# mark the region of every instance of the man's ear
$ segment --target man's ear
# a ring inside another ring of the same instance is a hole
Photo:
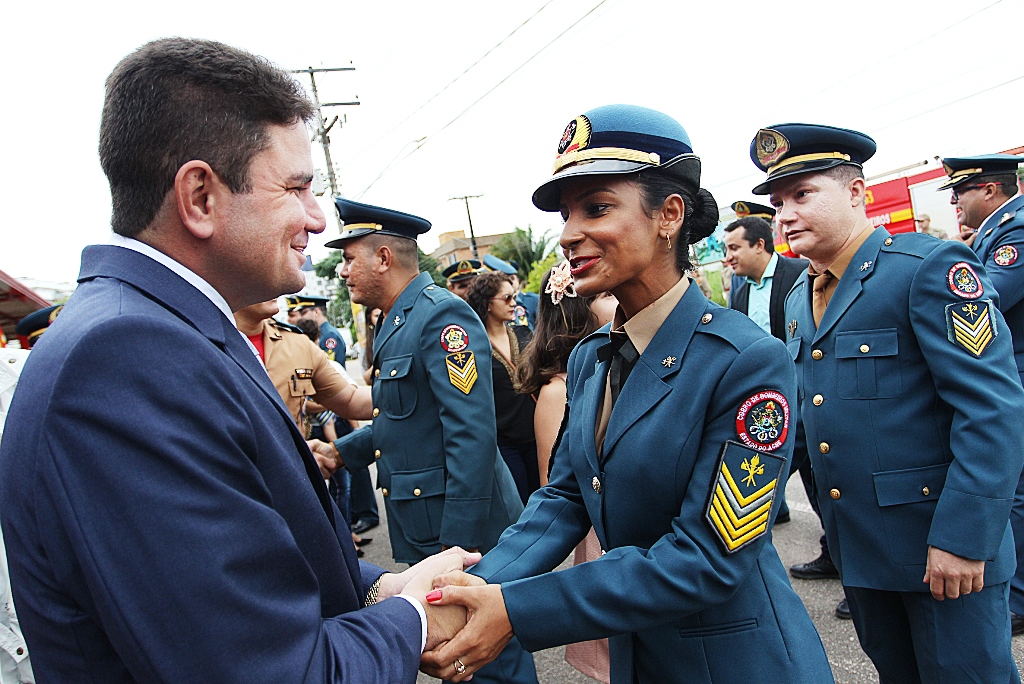
[[[862,178],[854,178],[848,185],[848,189],[850,196],[851,206],[854,207],[865,205],[866,207],[866,181]]]
[[[394,264],[394,255],[387,244],[381,244],[376,251],[376,255],[378,262],[378,273],[382,274],[391,268]]]
[[[214,232],[214,213],[218,196],[227,188],[206,162],[198,160],[192,160],[181,166],[176,174],[173,191],[180,219],[188,231],[198,239],[208,239]]]

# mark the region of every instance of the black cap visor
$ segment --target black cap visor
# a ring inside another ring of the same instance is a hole
[[[808,173],[823,171],[844,164],[855,166],[862,169],[861,165],[841,159],[826,159],[797,163],[787,166],[775,174],[771,175],[762,183],[755,187],[751,192],[755,195],[766,195],[770,194],[770,183],[786,177]]]

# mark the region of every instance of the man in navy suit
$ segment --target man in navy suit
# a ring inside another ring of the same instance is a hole
[[[149,43],[124,59],[107,80],[99,152],[113,198],[111,244],[85,248],[78,288],[27,362],[0,453],[0,510],[21,621],[40,682],[414,682],[423,646],[444,638],[465,621],[463,615],[436,613],[424,601],[436,572],[480,558],[457,551],[430,559],[398,576],[358,561],[347,528],[330,499],[315,461],[251,346],[233,325],[232,311],[300,289],[307,236],[323,231],[326,221],[310,189],[313,172],[306,121],[315,112],[297,83],[259,57],[210,41],[167,39]]]

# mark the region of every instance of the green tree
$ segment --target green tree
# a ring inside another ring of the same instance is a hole
[[[540,286],[544,276],[550,268],[560,261],[561,256],[557,251],[553,251],[543,259],[535,263],[530,271],[523,290],[526,291],[540,294]]]
[[[554,251],[553,237],[547,233],[535,237],[530,225],[525,230],[517,227],[512,232],[503,236],[499,241],[492,246],[489,253],[503,260],[517,262],[520,280],[527,280],[533,268],[534,264],[545,259]]]
[[[435,284],[442,287],[446,287],[446,280],[441,274],[438,261],[425,253],[418,248],[419,264],[419,268],[421,272],[425,272],[430,274]]]
[[[337,278],[336,268],[342,259],[343,252],[339,250],[334,250],[324,259],[314,265],[314,271],[318,277],[339,281],[334,295],[328,306],[328,317],[334,325],[341,327],[348,327],[355,338],[354,323],[349,292],[343,281]]]

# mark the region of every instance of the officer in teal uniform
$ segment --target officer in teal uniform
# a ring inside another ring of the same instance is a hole
[[[446,278],[448,290],[464,300],[472,282],[482,269],[481,261],[473,259],[459,261],[452,264],[442,271],[442,276]]]
[[[300,318],[307,318],[318,324],[320,333],[319,346],[327,355],[330,360],[339,362],[344,365],[346,361],[346,345],[338,330],[328,320],[326,314],[329,299],[325,297],[301,294],[289,298],[288,309],[297,311]]]
[[[1015,549],[1008,516],[1024,460],[1024,431],[1020,431],[1024,392],[1017,378],[1008,331],[993,284],[977,256],[962,244],[913,232],[890,236],[883,228],[873,228],[863,208],[866,192],[862,164],[875,153],[875,141],[862,133],[825,126],[786,124],[761,129],[751,143],[751,159],[768,177],[753,193],[768,194],[793,249],[812,262],[787,296],[788,344],[800,382],[800,415],[811,456],[818,499],[831,555],[840,574],[860,642],[878,670],[882,684],[926,682],[1020,682],[1010,649],[1009,581],[1015,569]]]
[[[39,336],[43,334],[56,318],[62,309],[64,305],[53,305],[33,312],[21,319],[16,326],[15,333],[23,343],[24,348],[29,349],[34,345]]]
[[[1017,169],[1024,158],[1004,153],[980,156],[942,159],[949,179],[938,188],[952,190],[951,203],[959,208],[961,220],[977,222],[976,231],[966,239],[983,264],[999,297],[999,308],[1003,315],[1012,340],[1017,371],[1024,383],[1024,259],[1020,256],[1024,248],[1024,197],[1019,192]],[[1011,620],[1013,634],[1024,634],[1024,475],[1017,488],[1011,513],[1011,522],[1017,549],[1017,570],[1011,582],[1010,597]]]
[[[378,483],[386,508],[394,560],[412,564],[451,545],[486,552],[496,544],[501,533],[517,520],[523,509],[513,478],[497,449],[489,343],[482,321],[464,301],[434,284],[428,273],[419,273],[415,247],[416,236],[430,229],[429,221],[404,213],[342,199],[334,200],[346,230],[325,246],[346,250],[341,276],[346,281],[353,302],[381,309],[373,344],[373,425],[340,439],[335,445],[349,471],[377,462]],[[537,683],[532,657],[514,642],[481,676],[480,682]],[[384,275],[377,270],[385,247],[391,260]],[[402,249],[408,250],[407,264],[402,261]]]
[[[555,174],[532,195],[535,206],[566,218],[560,242],[573,270],[577,293],[588,297],[610,288],[621,304],[612,323],[580,342],[568,362],[566,419],[554,452],[550,483],[533,494],[522,517],[471,572],[491,585],[444,588],[441,601],[460,596],[480,602],[480,615],[506,615],[512,631],[530,651],[609,636],[611,680],[614,684],[828,683],[834,680],[821,642],[770,541],[771,524],[793,446],[794,368],[782,342],[768,335],[743,314],[711,303],[688,276],[690,246],[713,232],[718,222],[717,202],[700,184],[700,163],[682,126],[668,115],[641,107],[611,104],[574,118],[560,140]],[[483,661],[484,652],[459,636],[425,658],[427,671],[445,676]],[[595,560],[552,573],[593,526],[605,554]],[[484,643],[500,642],[504,625],[480,636]]]

